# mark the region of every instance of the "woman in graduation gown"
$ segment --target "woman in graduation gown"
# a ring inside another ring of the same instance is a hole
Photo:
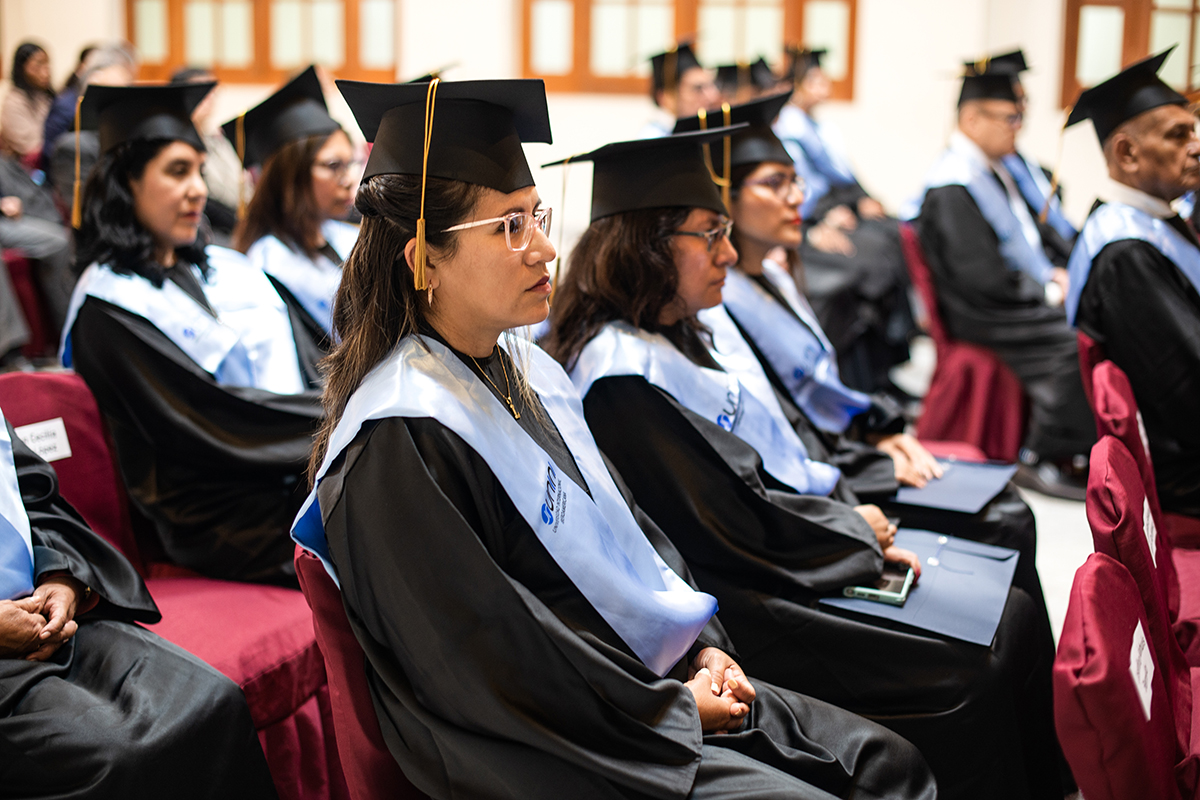
[[[0,794],[7,798],[274,798],[275,791],[245,700],[238,686],[201,661],[134,623],[157,623],[161,616],[137,572],[119,552],[91,531],[78,514],[59,496],[55,471],[18,439],[0,412]]]
[[[1027,593],[1039,608],[1043,645],[1053,652],[1054,643],[1036,564],[1036,524],[1032,512],[1011,485],[975,515],[891,501],[899,486],[923,486],[942,471],[935,458],[913,437],[904,433],[905,421],[896,403],[885,394],[867,395],[844,386],[839,375],[836,351],[792,278],[791,265],[777,263],[766,256],[781,249],[794,259],[802,236],[799,210],[804,190],[784,146],[769,125],[789,96],[786,92],[731,108],[731,121],[750,125],[730,138],[731,215],[734,225],[731,237],[739,262],[727,272],[722,307],[698,315],[712,331],[714,357],[748,351],[769,380],[760,387],[772,393],[812,458],[838,467],[856,499],[880,505],[889,516],[899,516],[904,527],[931,530],[1018,550],[1021,554],[1013,583]],[[711,159],[718,174],[724,172],[724,147],[711,147]],[[697,117],[679,121],[678,130],[699,130],[701,123]],[[736,371],[737,358],[722,363],[727,370]],[[759,385],[747,380],[749,391]]]
[[[350,623],[366,654],[366,668],[383,738],[415,786],[436,798],[933,797],[937,790],[912,746],[882,728],[826,704],[744,677],[727,652],[712,598],[689,585],[687,571],[654,524],[632,506],[590,438],[568,376],[545,353],[502,332],[544,319],[549,295],[549,209],[542,208],[520,142],[551,139],[541,81],[382,85],[338,82],[373,149],[356,203],[365,218],[359,243],[347,260],[334,316],[341,338],[330,358],[325,400],[329,415],[314,452],[316,487],[293,530],[298,542],[320,555],[341,588]]]
[[[314,364],[329,351],[332,341],[331,305],[341,279],[341,266],[358,237],[358,227],[339,220],[351,209],[355,181],[352,143],[340,125],[329,116],[315,68],[311,66],[261,104],[223,126],[226,136],[236,144],[241,141],[243,165],[262,168],[244,218],[235,230],[232,244],[269,277],[287,304],[294,327],[303,332],[302,360]]]
[[[995,798],[1062,797],[1052,714],[1047,652],[1034,635],[1038,610],[1025,592],[1012,588],[990,649],[872,618],[869,622],[816,609],[818,596],[878,578],[885,559],[917,566],[913,555],[894,547],[894,529],[876,506],[859,506],[835,467],[812,461],[779,412],[747,390],[713,360],[696,312],[719,304],[726,271],[737,262],[721,200],[698,142],[714,134],[709,131],[644,142],[616,143],[571,160],[594,161],[592,223],[578,244],[552,306],[548,351],[572,370],[595,441],[628,483],[635,499],[680,551],[700,589],[718,597],[723,623],[749,672],[880,721],[916,744],[931,765],[943,797]],[[746,442],[749,428],[761,443],[757,449]]]
[[[305,496],[303,474],[321,411],[314,378],[302,370],[286,307],[265,276],[236,251],[203,246],[196,236],[206,191],[201,174],[204,146],[187,115],[212,84],[179,86],[91,87],[83,102],[83,120],[99,126],[102,155],[84,194],[83,224],[77,234],[77,263],[86,267],[75,290],[63,342],[62,360],[86,380],[112,432],[122,475],[136,506],[151,519],[168,560],[214,577],[295,585],[289,525]]]

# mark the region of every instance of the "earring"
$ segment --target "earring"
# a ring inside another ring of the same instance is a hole
[[[432,306],[434,289],[431,283],[427,286],[427,300],[430,307]]]

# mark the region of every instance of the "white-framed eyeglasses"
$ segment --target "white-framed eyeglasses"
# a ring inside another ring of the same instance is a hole
[[[515,212],[502,216],[457,225],[444,229],[443,233],[473,228],[496,223],[502,223],[507,245],[512,252],[519,252],[525,250],[531,242],[535,228],[540,229],[544,235],[549,235],[551,226],[552,208],[544,207],[532,212]]]

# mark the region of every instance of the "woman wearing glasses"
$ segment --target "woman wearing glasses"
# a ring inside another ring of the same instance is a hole
[[[774,402],[746,389],[710,352],[710,333],[698,314],[721,303],[723,289],[738,257],[729,240],[730,222],[700,144],[712,131],[641,142],[618,143],[572,160],[594,161],[592,223],[577,245],[553,304],[547,350],[569,369],[582,394],[585,416],[598,445],[628,483],[635,500],[681,552],[700,589],[717,597],[726,629],[750,673],[876,720],[914,742],[931,765],[943,798],[1051,798],[1057,790],[1054,731],[1049,719],[1050,686],[1036,681],[1048,667],[1029,630],[1036,627],[1036,607],[1023,591],[1012,588],[991,648],[909,628],[898,630],[816,609],[818,596],[877,579],[886,560],[919,568],[914,555],[894,545],[895,528],[877,506],[860,504],[836,468],[812,459]]]
[[[914,748],[886,730],[825,704],[745,678],[731,657],[710,596],[695,590],[678,554],[632,503],[592,442],[568,376],[544,352],[505,331],[544,320],[550,293],[549,211],[542,206],[520,143],[551,139],[544,88],[540,80],[413,84],[338,83],[373,148],[356,202],[364,218],[361,240],[346,263],[334,315],[340,340],[329,357],[324,400],[329,414],[313,456],[315,488],[293,529],[294,538],[321,558],[339,584],[352,627],[366,654],[366,667],[383,738],[408,779],[434,798],[700,798],[933,797],[937,791]]]
[[[268,275],[289,307],[294,327],[306,335],[297,338],[310,379],[317,380],[315,363],[328,352],[332,342],[332,303],[342,276],[341,266],[357,239],[358,227],[341,221],[351,209],[357,172],[352,144],[342,127],[329,116],[315,68],[310,67],[261,104],[223,126],[228,138],[239,146],[245,167],[262,167],[244,218],[235,230],[232,244]]]

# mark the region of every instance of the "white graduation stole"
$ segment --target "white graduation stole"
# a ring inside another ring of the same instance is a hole
[[[13,451],[13,445],[2,412],[0,412],[0,599],[13,600],[28,596],[33,592],[34,566],[30,522],[21,498]]]
[[[255,242],[246,254],[251,263],[276,279],[294,296],[299,303],[326,332],[332,334],[332,307],[342,276],[342,268],[320,252],[312,260],[302,252],[297,252],[273,235],[267,235]],[[357,240],[359,230],[357,226],[335,220],[327,220],[321,226],[322,235],[344,262]]]
[[[1167,222],[1137,208],[1121,203],[1107,202],[1095,210],[1085,223],[1068,262],[1069,288],[1065,301],[1068,320],[1074,326],[1082,292],[1089,276],[1093,260],[1110,243],[1121,240],[1134,239],[1146,242],[1154,247],[1180,269],[1188,280],[1200,291],[1200,249],[1187,240]]]
[[[256,388],[280,394],[298,394],[305,388],[287,308],[265,275],[238,252],[210,245],[206,250],[210,272],[205,280],[194,265],[174,267],[192,269],[216,315],[211,314],[175,283],[165,278],[160,289],[141,276],[118,274],[105,265],[91,264],[80,278],[74,290],[66,322],[60,356],[65,367],[72,367],[72,327],[78,311],[88,295],[103,300],[148,320],[221,385]]]
[[[585,347],[570,375],[584,398],[594,382],[605,377],[637,375],[671,395],[680,404],[741,438],[758,453],[767,472],[801,494],[830,495],[841,475],[836,467],[809,459],[806,449],[786,418],[773,394],[766,403],[751,390],[745,390],[735,374],[701,367],[693,363],[662,335],[649,333],[621,321],[607,324]],[[738,369],[750,370],[749,365],[739,362]],[[767,381],[760,365],[757,372]]]
[[[764,275],[779,291],[794,314],[753,280],[736,269],[729,269],[723,293],[724,305],[746,332],[783,383],[792,398],[818,428],[833,433],[844,432],[853,418],[872,407],[870,396],[846,387],[840,380],[834,348],[825,335],[811,308],[798,291],[790,276],[775,262],[763,261]],[[714,328],[714,343],[719,351],[738,346],[736,342],[725,343],[718,337],[722,332]]]
[[[368,419],[432,417],[456,433],[486,461],[523,518],[568,577],[636,655],[660,677],[685,655],[717,608],[715,598],[690,588],[659,556],[645,536],[612,479],[585,422],[579,396],[558,363],[532,344],[527,377],[571,452],[592,495],[558,470],[552,458],[523,430],[503,403],[444,345],[428,337],[408,336],[373,370],[353,394],[333,434],[317,478],[318,484],[335,458],[350,444]],[[321,558],[334,581],[339,579],[330,561],[317,492],[313,489],[293,524],[292,538]]]

